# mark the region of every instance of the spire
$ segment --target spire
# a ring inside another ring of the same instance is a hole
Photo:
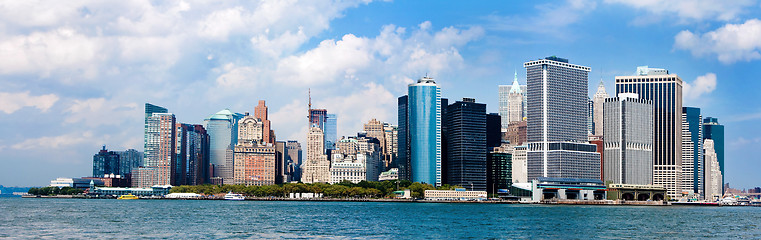
[[[605,99],[603,98],[608,98],[609,96],[606,91],[605,88],[602,77],[601,76],[600,82],[598,86],[597,92],[595,93],[594,98],[596,99],[600,98]]]
[[[515,93],[522,94],[521,88],[518,82],[517,71],[516,69],[514,77],[514,82],[513,80],[512,86],[509,91],[510,94]]]
[[[309,100],[308,102],[309,110],[311,110],[311,88],[308,88],[308,92],[309,90],[308,95]]]

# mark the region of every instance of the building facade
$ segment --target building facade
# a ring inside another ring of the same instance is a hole
[[[143,166],[143,162],[144,158],[143,153],[134,149],[130,149],[123,151],[114,151],[119,154],[120,164],[119,168],[120,172],[118,175],[125,176],[130,175],[133,169],[137,169],[138,167]]]
[[[238,127],[237,126],[238,120],[244,116],[239,113],[234,113],[228,109],[224,109],[212,115],[208,118],[204,120],[204,126],[209,136],[209,149],[211,177],[210,181],[214,184],[234,184],[233,172],[234,166],[234,147],[237,142]]]
[[[723,175],[725,175],[724,160],[725,162],[724,155],[725,150],[724,137],[724,126],[719,123],[717,118],[711,117],[706,117],[703,121],[703,138],[713,140],[713,145],[716,155],[720,170],[722,174],[722,182],[724,182]],[[722,188],[722,192],[727,189]]]
[[[604,106],[605,100],[609,97],[601,78],[601,80],[598,86],[597,91],[593,97],[592,102],[593,106],[592,107],[593,116],[592,118],[593,122],[592,127],[593,125],[593,130],[590,135],[604,136]]]
[[[103,177],[107,175],[112,174],[118,175],[122,172],[120,170],[121,165],[120,160],[120,155],[113,151],[107,151],[105,144],[98,153],[93,156],[93,166],[92,177]]]
[[[276,176],[276,149],[274,144],[266,142],[270,139],[264,139],[264,123],[262,119],[245,113],[244,117],[240,119],[237,125],[238,138],[237,143],[234,149],[234,184],[247,185],[247,186],[254,185],[258,186],[267,185],[274,185]]]
[[[199,185],[209,182],[209,137],[202,125],[187,124],[181,123],[176,123],[176,150],[175,152],[177,160],[173,167],[174,171],[172,185],[176,186],[183,185]]]
[[[717,154],[715,150],[715,144],[714,140],[710,139],[704,139],[704,145],[705,153],[704,151],[706,165],[705,176],[705,187],[704,191],[705,199],[709,201],[716,201],[720,199],[723,195],[723,173],[720,168]]]
[[[396,163],[392,165],[398,168],[399,179],[406,180],[411,180],[410,161],[410,149],[408,120],[409,100],[409,96],[405,95],[398,98],[398,123],[397,142],[398,150]]]
[[[299,181],[301,178],[302,153],[301,143],[293,140],[287,140],[286,145],[288,158],[290,159],[292,171],[293,172],[292,177],[292,181]]]
[[[700,112],[700,108],[690,107],[683,107],[682,116],[682,178],[681,182],[682,186],[682,194],[697,194],[701,196],[703,191],[704,166],[703,147],[702,116]]]
[[[616,93],[636,93],[643,99],[652,101],[653,107],[653,133],[654,137],[653,142],[653,184],[662,186],[666,188],[669,196],[674,199],[681,195],[682,149],[682,128],[681,124],[682,108],[682,80],[677,74],[669,74],[668,70],[644,67],[638,67],[636,76],[616,76]]]
[[[408,112],[403,116],[406,121],[404,130],[409,131],[405,136],[405,140],[400,138],[400,145],[402,140],[406,141],[409,146],[409,161],[409,170],[404,171],[410,173],[409,178],[414,182],[428,183],[437,186],[441,185],[442,177],[441,169],[442,149],[441,118],[442,114],[441,101],[441,91],[439,87],[435,82],[433,78],[423,77],[416,83],[408,85],[408,102],[404,105]]]
[[[324,143],[325,145],[323,130],[315,126],[309,130],[307,137],[307,160],[303,163],[302,168],[301,182],[308,183],[315,183],[319,182],[326,183],[330,182],[330,162],[325,152]]]
[[[527,146],[523,145],[517,146],[512,146],[511,166],[512,174],[512,183],[529,183],[528,177],[527,168]]]
[[[600,173],[600,155],[595,151],[597,146],[587,143],[588,98],[587,96],[589,67],[567,63],[567,59],[552,57],[524,63],[527,73],[527,93],[528,97],[527,136],[528,147],[527,154],[528,180],[540,177],[599,179]]]
[[[487,155],[487,192],[494,194],[500,189],[508,189],[512,184],[512,153],[513,147],[508,145],[503,145],[505,146],[493,148]]]
[[[177,160],[175,152],[176,146],[176,120],[174,115],[170,113],[153,113],[152,116],[147,118],[145,129],[145,149],[144,160],[145,166],[138,168],[138,174],[133,174],[133,186],[137,183],[137,187],[149,187],[155,185],[170,185],[173,174],[173,166]]]
[[[470,191],[486,191],[487,185],[487,147],[486,104],[476,103],[474,99],[465,98],[461,101],[458,101],[448,106],[444,120],[447,130],[446,134],[447,154],[445,159],[446,163],[446,184],[466,187],[471,187]]]
[[[503,139],[507,140],[510,144],[515,145],[524,145],[527,141],[527,121],[520,121],[518,122],[513,122],[509,124],[504,135]]]
[[[616,98],[606,98],[603,106],[604,110],[604,149],[603,180],[618,184],[626,184],[649,185],[653,183],[653,165],[652,161],[653,153],[653,110],[651,101],[639,98],[638,94],[630,93],[620,93]]]

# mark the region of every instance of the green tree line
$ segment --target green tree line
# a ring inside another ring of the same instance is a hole
[[[318,183],[311,184],[301,183],[288,183],[276,185],[255,186],[233,185],[213,185],[209,184],[192,186],[188,185],[176,186],[171,189],[171,193],[193,193],[209,195],[231,192],[244,194],[249,196],[262,197],[287,197],[292,193],[322,193],[324,197],[337,198],[389,198],[394,197],[393,191],[399,190],[410,189],[413,198],[422,198],[424,190],[449,190],[458,187],[446,185],[436,188],[432,185],[415,182],[415,183],[405,180],[399,181],[384,181],[380,182],[370,181],[362,181],[356,184],[349,181],[345,181],[336,184]]]
[[[71,187],[65,187],[61,188],[55,187],[45,187],[41,188],[31,188],[28,190],[28,194],[35,195],[74,195],[83,193],[83,190]]]

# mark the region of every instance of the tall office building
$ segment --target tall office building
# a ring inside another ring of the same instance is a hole
[[[275,142],[275,136],[274,132],[271,128],[271,123],[268,117],[268,108],[266,105],[265,100],[258,100],[258,104],[255,108],[254,112],[254,116],[262,121],[262,137],[263,141],[267,143],[274,144]]]
[[[129,149],[124,151],[115,151],[119,156],[120,161],[119,174],[117,175],[126,176],[131,174],[133,169],[137,169],[138,167],[143,166],[143,152],[138,151],[134,149]]]
[[[275,155],[276,163],[275,165],[276,169],[275,173],[276,175],[275,180],[275,184],[281,184],[291,182],[293,174],[291,165],[291,161],[288,154],[287,149],[286,142],[282,141],[276,141],[274,145],[275,149],[276,157]]]
[[[486,140],[487,152],[495,147],[500,147],[502,144],[501,120],[500,115],[496,113],[490,113],[486,115]]]
[[[457,101],[447,107],[443,122],[447,130],[445,134],[447,149],[447,154],[445,160],[446,170],[446,184],[461,186],[474,191],[486,191],[487,145],[487,139],[486,104],[476,103],[474,99],[470,98],[465,98],[461,101]]]
[[[706,117],[703,121],[703,138],[713,140],[714,152],[715,150],[717,160],[722,176],[722,184],[724,180],[723,176],[726,175],[724,164],[725,160],[724,155],[725,150],[724,137],[724,126],[719,123],[717,118],[710,117]],[[722,185],[721,194],[726,190]],[[708,164],[704,167],[707,168]]]
[[[604,143],[604,158],[603,171],[604,181],[611,181],[618,184],[636,184],[645,185],[652,184],[653,131],[652,127],[653,119],[653,110],[651,101],[639,98],[638,94],[630,93],[621,93],[615,98],[606,98],[603,105],[605,118],[603,122],[605,130],[603,139]]]
[[[172,185],[176,186],[183,185],[198,185],[206,183],[208,180],[209,153],[209,137],[202,125],[187,124],[181,123],[176,123],[176,163],[172,167],[174,168],[172,181]]]
[[[511,162],[512,178],[512,183],[528,183],[527,164],[527,146],[523,145],[517,146],[512,145],[512,150],[506,150],[512,152]]]
[[[286,150],[287,154],[290,161],[290,166],[292,174],[290,181],[299,181],[301,178],[300,172],[301,174],[302,156],[302,150],[301,145],[299,142],[292,140],[288,140],[286,143]]]
[[[528,180],[544,177],[599,179],[600,175],[600,154],[596,152],[596,146],[588,143],[587,125],[588,99],[588,79],[589,67],[571,64],[565,59],[553,56],[543,59],[527,62],[523,65],[527,69],[528,101],[527,137],[528,142],[527,159]]]
[[[594,121],[594,102],[590,99],[588,99],[587,118],[587,132],[589,136],[592,136],[593,135],[595,126]]]
[[[390,123],[384,123],[384,132],[385,142],[384,151],[384,160],[386,169],[395,168],[394,163],[395,164],[397,160],[398,150],[398,126],[389,124]]]
[[[145,166],[137,169],[138,173],[133,175],[132,185],[139,187],[150,187],[154,185],[170,185],[172,182],[173,170],[172,165],[176,163],[175,146],[176,148],[176,130],[175,128],[176,120],[174,115],[170,113],[152,113],[152,116],[147,118],[145,129],[145,145],[144,162]]]
[[[209,136],[210,145],[209,149],[211,176],[210,180],[212,184],[233,184],[234,155],[233,150],[238,138],[237,124],[239,119],[244,116],[239,113],[234,113],[228,109],[224,109],[212,115],[208,118],[204,120],[204,126]]]
[[[336,149],[336,141],[338,140],[337,131],[337,115],[335,114],[327,114],[327,118],[326,121],[325,126],[326,150],[331,150],[331,151]]]
[[[120,170],[120,155],[113,151],[107,151],[105,144],[98,153],[93,156],[93,170],[92,177],[103,177],[106,175],[111,174],[120,175],[121,171]]]
[[[247,185],[247,186],[254,185],[258,186],[275,184],[276,172],[276,149],[274,144],[268,143],[269,139],[265,139],[264,127],[265,125],[262,119],[250,115],[247,111],[237,124],[238,139],[234,149],[234,184]]]
[[[683,107],[682,120],[682,178],[681,182],[682,186],[682,193],[692,193],[702,195],[703,189],[704,166],[703,149],[703,145],[702,116],[700,112],[700,108],[690,107]]]
[[[592,102],[592,110],[593,114],[592,118],[593,122],[593,131],[590,133],[593,135],[600,136],[604,136],[604,117],[603,112],[604,114],[604,104],[606,100],[609,96],[607,93],[604,85],[602,79],[601,79],[597,89],[597,91],[593,97]]]
[[[508,94],[508,124],[514,122],[523,121],[524,115],[523,109],[525,108],[524,103],[524,93],[521,88],[518,82],[517,73],[516,71],[515,75],[514,80]]]
[[[401,180],[411,180],[410,161],[410,149],[408,120],[409,100],[409,96],[405,95],[398,98],[398,122],[397,145],[398,146],[397,161],[394,165],[398,168],[398,178]]]
[[[723,172],[720,168],[718,160],[717,152],[715,150],[715,141],[712,139],[704,139],[704,148],[705,164],[706,164],[704,180],[705,187],[704,191],[705,199],[711,201],[717,201],[722,197],[724,185],[723,184]]]
[[[654,139],[653,154],[653,184],[665,187],[669,196],[673,199],[678,198],[681,193],[680,183],[682,160],[681,137],[682,95],[682,80],[678,75],[669,73],[664,69],[651,68],[645,66],[637,68],[637,76],[616,76],[616,93],[636,93],[643,99],[652,101],[654,109],[653,130]]]
[[[438,187],[441,183],[442,175],[441,169],[442,149],[442,126],[441,122],[442,110],[442,102],[440,89],[433,78],[423,77],[415,83],[408,86],[408,96],[399,98],[399,130],[400,160],[409,164],[405,166],[400,165],[400,172],[404,166],[404,175],[400,174],[400,178],[405,177],[410,179],[414,182],[428,183]],[[409,149],[403,153],[405,147]]]
[[[498,85],[498,111],[501,118],[501,128],[505,130],[508,126],[510,117],[509,112],[509,103],[508,101],[509,97],[509,93],[512,86],[510,85]]]
[[[302,167],[301,181],[305,183],[314,183],[321,182],[326,183],[330,182],[330,162],[325,152],[325,143],[323,130],[315,126],[309,129],[307,137],[307,158]]]

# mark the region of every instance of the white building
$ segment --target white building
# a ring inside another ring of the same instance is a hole
[[[716,201],[721,198],[723,194],[722,191],[723,184],[722,179],[722,174],[714,146],[714,141],[711,139],[705,139],[704,144],[704,153],[706,170],[705,173],[705,199],[709,201]]]
[[[330,162],[324,153],[325,149],[324,135],[322,130],[318,127],[311,127],[307,137],[307,158],[302,165],[302,170],[301,181],[305,183],[315,183],[319,182],[326,183],[330,182]]]
[[[379,175],[379,181],[385,181],[394,180],[398,180],[398,168],[392,168],[387,171],[383,172]]]
[[[597,91],[593,97],[592,101],[593,103],[593,126],[594,126],[592,134],[598,136],[604,136],[604,105],[605,99],[609,97],[605,89],[602,79],[599,84]]]
[[[652,184],[653,178],[652,172],[653,164],[652,160],[653,156],[653,109],[651,101],[639,98],[636,93],[621,93],[615,98],[606,98],[604,104],[604,123],[605,130],[603,139],[604,153],[603,175],[605,181],[611,181],[617,184],[629,184],[648,185]]]
[[[487,198],[487,191],[467,191],[463,188],[464,189],[448,190],[425,190],[424,195],[425,200],[453,201],[461,201],[484,200]]]
[[[524,146],[514,146],[512,152],[512,179],[513,183],[528,183],[527,170],[527,146],[523,145]]]

